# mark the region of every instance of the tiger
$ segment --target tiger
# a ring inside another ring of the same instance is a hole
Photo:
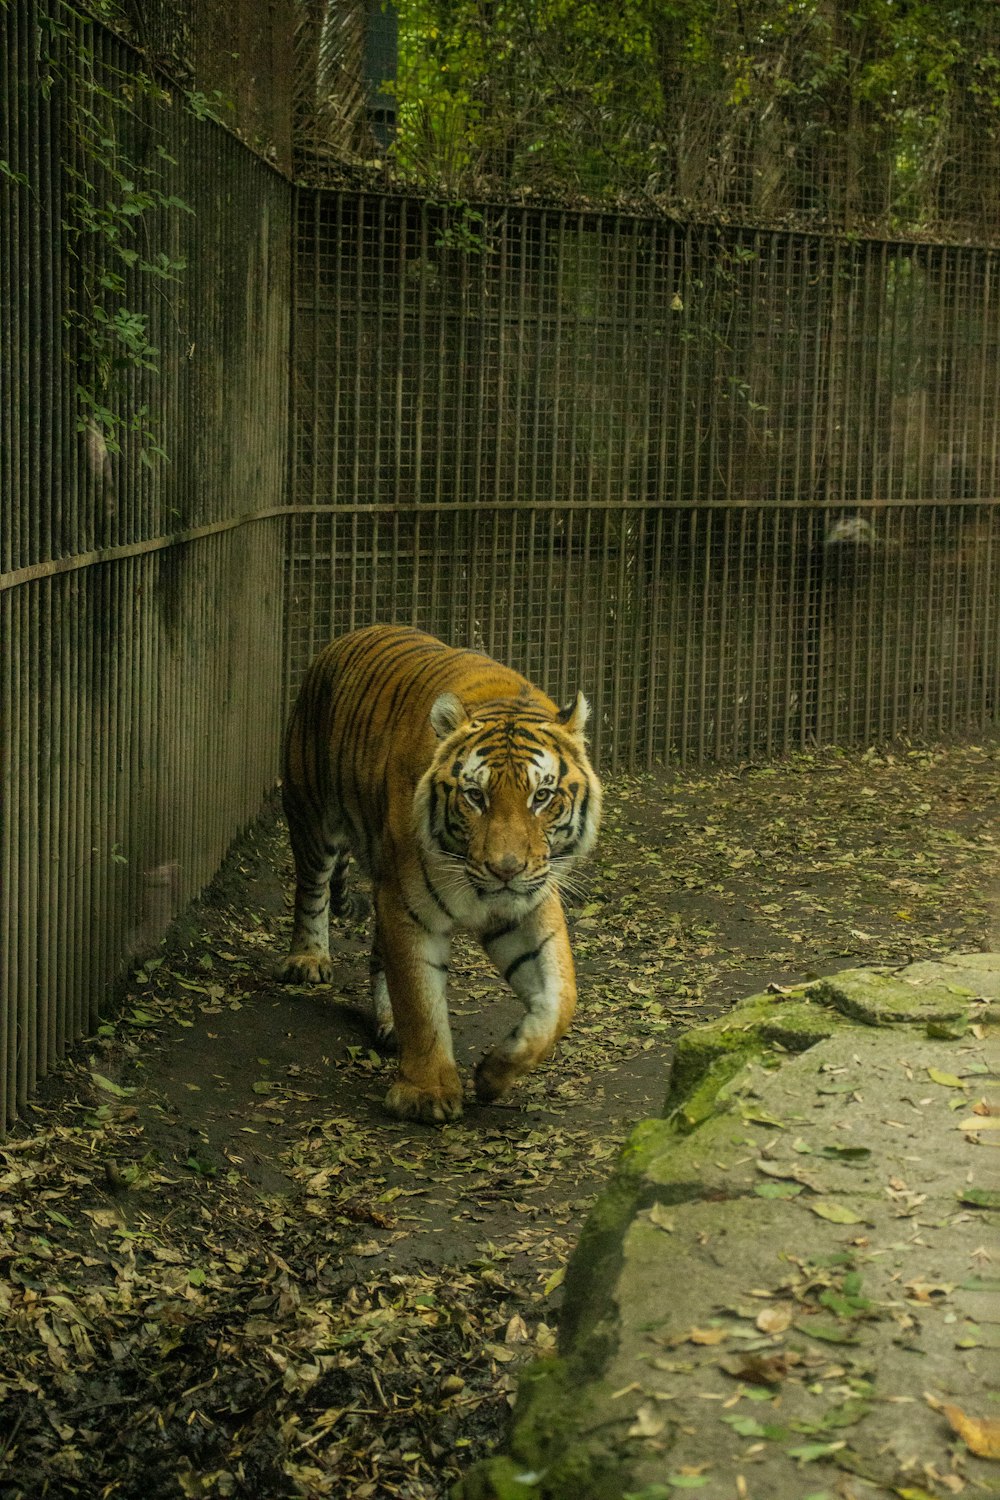
[[[328,918],[351,913],[346,877],[351,855],[371,880],[374,916],[370,969],[370,1013],[380,1045],[397,1051],[397,1069],[384,1103],[393,1117],[439,1125],[461,1118],[464,1092],[454,1058],[446,995],[452,934],[459,928],[474,935],[525,1009],[518,1026],[478,1062],[473,1083],[479,1102],[492,1102],[551,1053],[571,1022],[577,1002],[576,976],[560,894],[576,865],[592,851],[600,823],[602,791],[584,745],[590,705],[581,691],[562,709],[519,673],[476,651],[455,648],[412,627],[375,624],[338,637],[320,652],[308,670],[289,718],[284,747],[281,791],[295,868],[293,934],[279,973],[286,984],[323,983],[332,979]]]

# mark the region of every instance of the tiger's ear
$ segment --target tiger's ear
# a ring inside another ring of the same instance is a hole
[[[561,709],[557,716],[557,722],[564,726],[569,733],[577,737],[581,737],[590,716],[590,706],[584,694],[578,691],[574,700]]]
[[[459,698],[451,692],[443,692],[433,703],[430,713],[430,722],[439,739],[444,739],[468,720],[468,715]]]

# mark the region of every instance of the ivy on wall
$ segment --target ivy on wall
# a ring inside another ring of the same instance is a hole
[[[168,457],[149,403],[136,398],[136,375],[160,373],[161,352],[152,339],[150,311],[156,297],[170,297],[184,275],[187,260],[176,249],[178,223],[194,211],[169,185],[177,162],[162,141],[168,119],[180,106],[196,118],[218,118],[219,101],[199,93],[170,91],[136,58],[126,67],[115,62],[107,31],[127,34],[126,18],[117,0],[95,0],[87,9],[69,0],[52,0],[34,16],[32,75],[22,86],[39,88],[50,109],[59,144],[59,223],[66,274],[63,289],[63,317],[73,369],[77,427],[110,453],[118,453],[128,441],[146,466]],[[0,171],[14,191],[40,192],[31,175],[0,159]],[[0,0],[0,9],[11,11],[11,0]]]

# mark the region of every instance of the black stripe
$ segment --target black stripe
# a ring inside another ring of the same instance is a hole
[[[484,935],[482,941],[485,948],[502,938],[509,935],[518,929],[521,925],[521,921],[512,921],[489,933]]]
[[[504,973],[504,979],[509,985],[513,976],[524,963],[537,959],[543,949],[551,940],[555,934],[550,932],[535,949],[524,953],[512,961]]]
[[[418,861],[426,888],[437,906],[446,914],[451,921],[455,920],[453,915],[432,884],[425,865],[422,852],[418,852]]]
[[[403,902],[406,913],[412,922],[427,934],[437,936],[432,929],[428,927],[420,917],[407,904]]]

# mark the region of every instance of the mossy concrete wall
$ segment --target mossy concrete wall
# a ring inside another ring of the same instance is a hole
[[[762,1418],[752,1493],[796,1500],[839,1480],[845,1468],[888,1483],[929,1431],[923,1392],[928,1382],[952,1393],[977,1360],[956,1353],[946,1318],[928,1326],[916,1360],[899,1352],[898,1288],[909,1264],[897,1231],[913,1203],[928,1204],[936,1246],[917,1253],[912,1265],[933,1284],[936,1266],[948,1266],[950,1288],[967,1279],[967,1240],[984,1234],[970,1180],[989,1153],[974,1151],[976,1133],[955,1134],[976,1087],[996,1069],[1000,955],[976,954],[885,972],[863,969],[748,998],[723,1018],[688,1032],[677,1047],[662,1116],[638,1124],[586,1225],[567,1272],[558,1358],[532,1367],[523,1375],[506,1452],[474,1468],[454,1491],[455,1500],[620,1500],[625,1493],[657,1498],[697,1486],[706,1499],[731,1495],[754,1415],[719,1424],[720,1410],[743,1399],[749,1382],[727,1374],[715,1341],[785,1364],[777,1406],[795,1414],[788,1429]],[[827,1368],[832,1344],[843,1389],[834,1407],[815,1393],[824,1382],[793,1378],[791,1371],[815,1371],[817,1347]],[[815,1299],[801,1267],[830,1257],[837,1271],[819,1273],[826,1301]],[[778,1304],[790,1323],[769,1332],[746,1320]],[[877,1409],[870,1395],[876,1365],[891,1386]],[[824,1438],[805,1478],[801,1455],[816,1432]],[[672,1355],[693,1326],[696,1355],[687,1361]],[[690,1395],[688,1368],[697,1369],[702,1405]],[[995,1197],[984,1184],[979,1201],[988,1210]],[[850,1440],[842,1439],[836,1422],[850,1422]]]

